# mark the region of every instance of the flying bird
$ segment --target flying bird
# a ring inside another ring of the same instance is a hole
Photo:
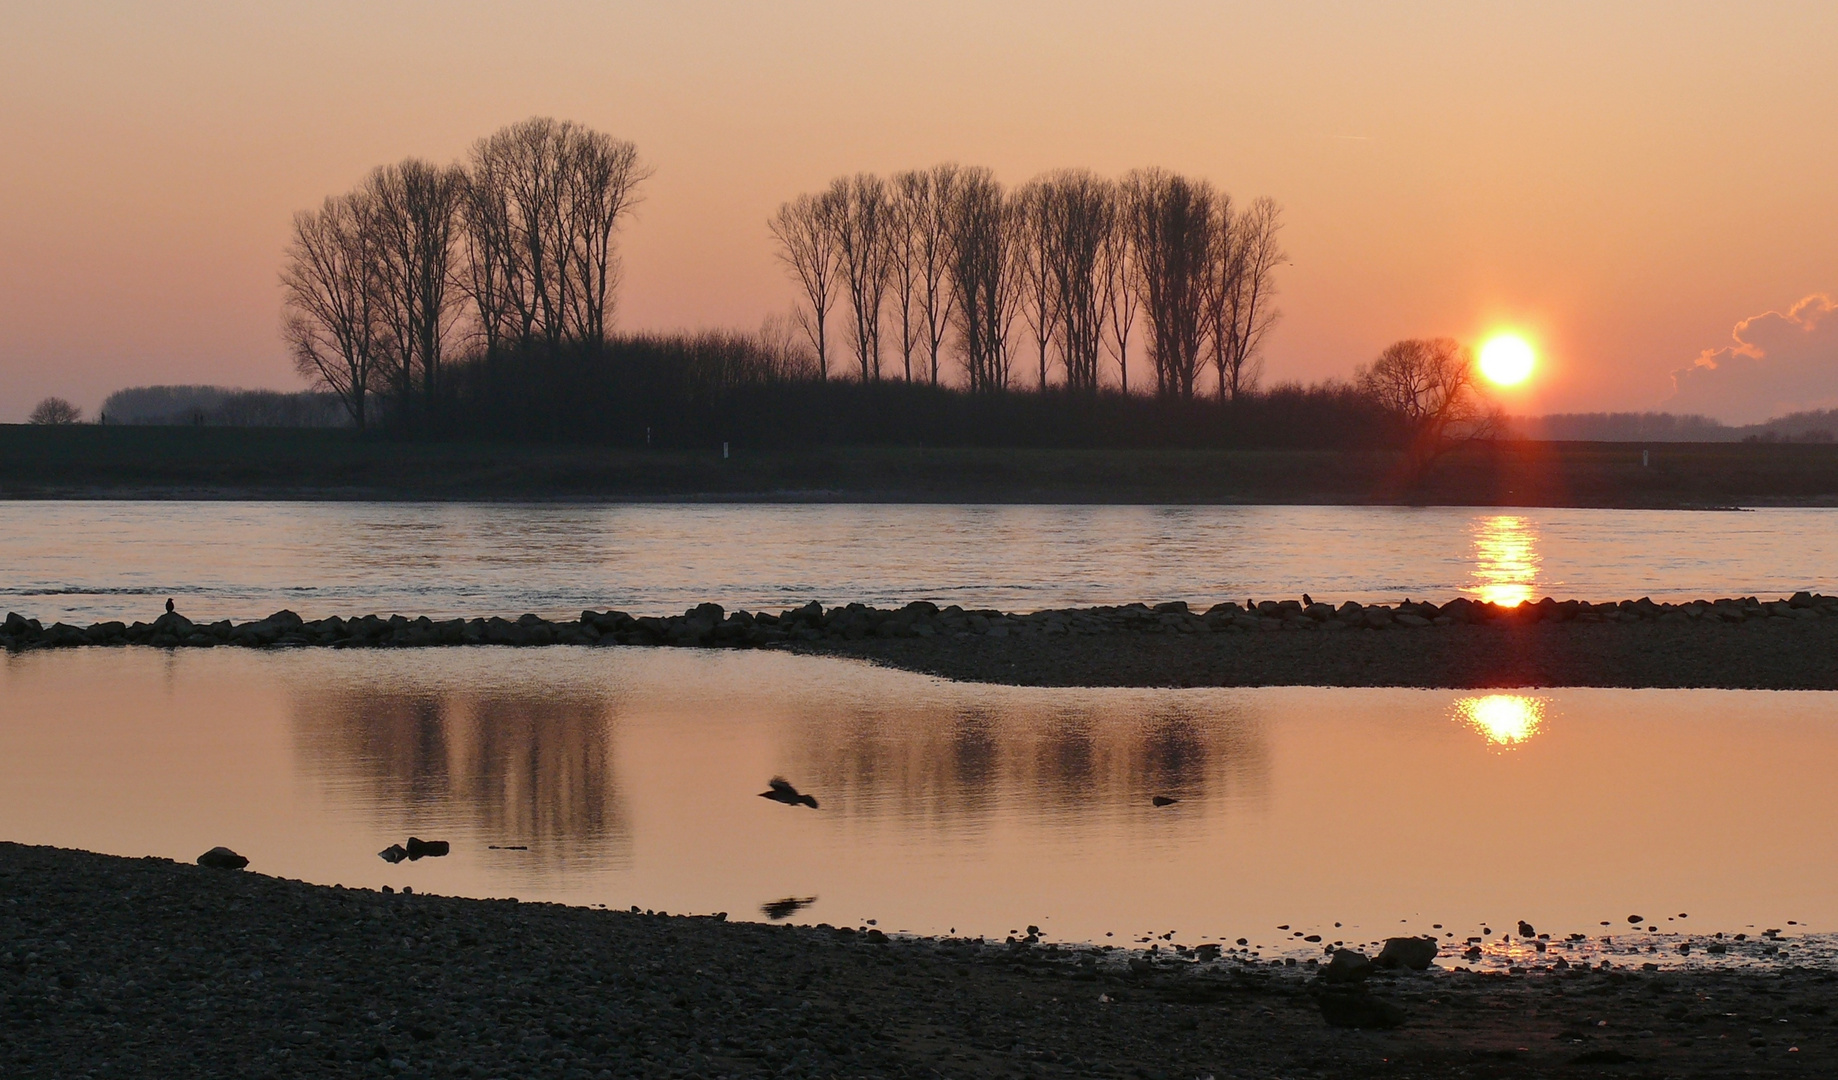
[[[799,792],[789,781],[782,777],[774,777],[769,782],[769,790],[759,793],[760,797],[790,806],[803,805],[815,809],[819,806],[818,801],[813,796]]]
[[[1152,796],[1152,805],[1156,807],[1165,807],[1177,803],[1179,800],[1175,798],[1161,795]]]

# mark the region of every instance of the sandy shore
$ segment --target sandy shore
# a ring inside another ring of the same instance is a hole
[[[1838,975],[1797,968],[1680,971],[1378,972],[1360,993],[1402,1008],[1402,1027],[1368,1031],[1328,1026],[1313,971],[1224,958],[1205,962],[1067,947],[881,938],[878,933],[340,889],[168,862],[0,843],[0,1075],[183,1077],[874,1077],[1679,1076],[1832,1075],[1838,1068]]]

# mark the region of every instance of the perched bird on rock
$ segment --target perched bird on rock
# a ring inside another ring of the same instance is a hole
[[[1525,920],[1518,920],[1518,933],[1523,938],[1531,938],[1536,936],[1535,928]]]
[[[774,777],[769,782],[769,791],[758,793],[761,797],[790,806],[803,805],[814,809],[818,808],[818,802],[813,796],[799,792],[789,781],[782,777]]]
[[[169,597],[165,602],[165,611],[170,614],[175,612],[175,604],[173,599]]]
[[[1161,795],[1152,796],[1152,805],[1156,807],[1165,807],[1177,803],[1179,800],[1175,798]]]

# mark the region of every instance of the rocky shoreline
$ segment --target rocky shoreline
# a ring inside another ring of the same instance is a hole
[[[10,1076],[263,1077],[329,1076],[630,1078],[807,1077],[1109,1077],[1825,1075],[1838,1066],[1838,973],[1795,965],[1664,971],[1538,965],[1497,972],[1371,967],[1349,953],[1332,964],[1291,966],[1199,948],[1140,951],[1042,942],[891,938],[870,928],[747,924],[700,917],[344,889],[170,862],[0,843],[0,1073]]]
[[[962,680],[1040,685],[1189,686],[1321,685],[1474,687],[1589,686],[1838,689],[1838,597],[1802,592],[1768,602],[1752,597],[1659,604],[1647,598],[1598,603],[1548,599],[1510,607],[1458,598],[1443,604],[1407,601],[1395,605],[1327,604],[1311,599],[1218,604],[1199,612],[1183,602],[1008,613],[915,602],[893,610],[855,604],[826,609],[814,602],[780,612],[727,611],[711,602],[667,618],[585,610],[577,620],[478,618],[335,617],[309,621],[288,610],[249,622],[195,622],[173,611],[149,623],[44,624],[11,612],[0,626],[0,646],[10,651],[84,646],[385,648],[478,645],[770,648],[853,657]]]

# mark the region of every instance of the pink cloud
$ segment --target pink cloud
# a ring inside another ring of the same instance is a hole
[[[1676,392],[1664,403],[1670,412],[1707,414],[1732,423],[1751,423],[1796,411],[1838,407],[1838,314],[1838,301],[1824,293],[1808,295],[1785,312],[1771,311],[1739,321],[1732,330],[1732,345],[1703,351],[1693,363],[1672,373]]]

